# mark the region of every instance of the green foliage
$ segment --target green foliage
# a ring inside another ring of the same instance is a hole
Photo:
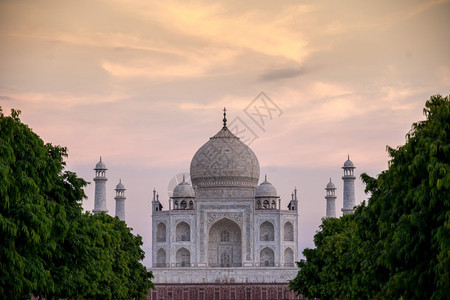
[[[379,175],[378,179],[367,186],[367,191],[372,193],[369,205],[373,213],[378,216],[377,223],[380,239],[378,247],[381,249],[378,263],[389,270],[389,276],[383,287],[383,293],[396,297],[413,298],[430,298],[441,299],[446,295],[450,295],[450,283],[449,279],[450,265],[450,199],[449,195],[450,183],[450,98],[437,95],[430,98],[426,103],[424,111],[427,120],[413,124],[411,132],[407,136],[407,144],[396,149],[388,148],[388,152],[392,158],[388,170]]]
[[[1,258],[0,267],[0,295],[6,295],[13,299],[15,295],[28,296],[31,291],[41,286],[52,287],[50,270],[46,268],[45,258],[50,256],[58,241],[59,233],[64,233],[68,226],[61,202],[73,200],[68,198],[54,199],[53,194],[62,186],[72,183],[66,181],[65,175],[62,171],[64,166],[62,158],[66,156],[66,148],[46,144],[25,125],[21,123],[19,117],[20,111],[12,110],[11,117],[5,117],[1,111],[0,118],[0,227],[2,237],[0,247]],[[70,193],[84,195],[81,189],[85,182],[80,180]]]
[[[308,297],[335,298],[392,298],[415,299],[444,299],[450,295],[450,169],[450,98],[437,95],[431,97],[426,103],[424,111],[427,120],[413,124],[405,145],[395,149],[387,148],[390,156],[389,168],[375,179],[363,173],[362,178],[366,185],[366,191],[371,195],[367,205],[363,204],[357,208],[354,214],[336,219],[325,219],[315,237],[316,249],[307,249],[303,252],[306,258],[298,263],[300,269],[297,276],[290,284],[292,289]]]
[[[349,278],[345,278],[344,274],[351,271],[348,266],[344,261],[349,252],[349,240],[351,232],[351,216],[347,215],[340,219],[333,218],[323,219],[320,229],[314,237],[314,242],[317,249],[305,249],[303,253],[307,259],[296,263],[301,270],[298,275],[291,283],[291,287],[295,287],[295,290],[301,291],[305,297],[318,297],[322,299],[332,299],[334,295],[342,294],[347,287],[348,282],[344,282]]]
[[[126,226],[125,222],[104,213],[94,214],[86,213],[81,215],[60,250],[66,255],[62,257],[62,261],[57,261],[53,269],[58,288],[57,295],[70,298],[74,297],[112,299],[144,298],[147,294],[149,288],[153,288],[153,284],[149,279],[153,277],[140,262],[144,257],[144,253],[141,249],[142,241],[141,237],[132,235],[130,228]]]
[[[66,148],[44,143],[31,129],[19,120],[20,111],[12,110],[10,117],[5,117],[0,107],[0,298],[7,299],[30,298],[31,294],[44,296],[48,298],[100,298],[104,299],[143,298],[152,284],[152,274],[141,264],[144,254],[141,249],[142,241],[139,236],[134,236],[124,222],[104,214],[94,215],[82,212],[81,201],[85,196],[83,188],[87,183],[72,172],[64,170],[67,153]]]

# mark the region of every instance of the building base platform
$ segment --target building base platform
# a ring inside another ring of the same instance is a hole
[[[276,299],[291,300],[305,299],[301,296],[298,296],[293,292],[289,290],[288,283],[197,283],[179,284],[155,283],[155,290],[150,290],[146,300],[228,300],[232,299],[239,300],[272,300]]]
[[[295,278],[298,272],[298,267],[259,267],[223,268],[210,268],[190,267],[188,268],[155,268],[151,269],[154,276],[154,283],[239,283],[285,283]]]

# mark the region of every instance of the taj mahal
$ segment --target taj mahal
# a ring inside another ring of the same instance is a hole
[[[255,153],[226,127],[226,116],[224,111],[223,128],[197,151],[191,161],[190,170],[191,185],[184,180],[174,188],[172,197],[169,201],[169,208],[164,210],[157,197],[153,198],[152,220],[153,230],[152,250],[153,271],[155,275],[155,282],[175,283],[242,282],[285,282],[295,276],[297,269],[294,264],[297,258],[298,201],[295,193],[287,209],[283,211],[280,206],[280,199],[274,186],[265,179],[259,186],[260,166]]]
[[[174,189],[167,208],[163,207],[155,190],[153,191],[152,208],[152,269],[155,283],[285,283],[296,276],[298,269],[295,264],[298,259],[298,206],[297,189],[293,190],[291,199],[286,208],[281,206],[281,200],[275,187],[267,179],[266,175],[260,184],[260,167],[257,156],[252,150],[227,128],[226,110],[224,110],[223,127],[202,146],[198,150],[192,158],[190,166],[190,183],[184,178]],[[353,165],[349,158],[344,164],[344,197],[343,214],[351,213],[355,204]],[[93,212],[106,211],[105,186],[106,179],[104,163],[100,160],[95,169],[95,207]],[[125,220],[125,187],[120,181],[116,188],[116,214],[120,219]],[[326,187],[326,217],[335,217],[335,187],[331,180]]]

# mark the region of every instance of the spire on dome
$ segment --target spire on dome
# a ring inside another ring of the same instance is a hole
[[[267,175],[265,173],[265,182],[267,182]]]
[[[226,109],[224,106],[223,112],[224,110],[223,116],[224,114],[223,123],[223,129],[226,129],[227,128],[226,123],[227,122],[226,115]]]

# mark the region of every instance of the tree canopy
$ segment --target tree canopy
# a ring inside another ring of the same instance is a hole
[[[135,236],[124,222],[103,213],[94,215],[82,211],[81,201],[85,196],[83,189],[87,182],[72,172],[65,170],[64,158],[67,157],[67,148],[46,144],[26,125],[19,119],[20,111],[12,109],[10,117],[4,115],[0,106],[0,298],[5,299],[28,298],[33,295],[49,298],[95,298],[110,299],[143,298],[153,285],[151,281],[152,275],[142,264],[144,253],[141,248],[142,240],[140,236]]]
[[[391,158],[388,169],[375,178],[362,174],[362,179],[366,184],[366,191],[370,196],[367,203],[363,202],[352,215],[348,215],[338,218],[324,219],[321,226],[314,239],[316,249],[304,249],[305,260],[298,262],[299,271],[297,277],[290,282],[290,288],[308,297],[319,297],[324,299],[345,298],[392,298],[415,299],[444,299],[450,295],[450,117],[450,98],[434,95],[426,102],[424,110],[425,120],[413,124],[411,130],[406,136],[406,144],[396,148],[387,148]]]

